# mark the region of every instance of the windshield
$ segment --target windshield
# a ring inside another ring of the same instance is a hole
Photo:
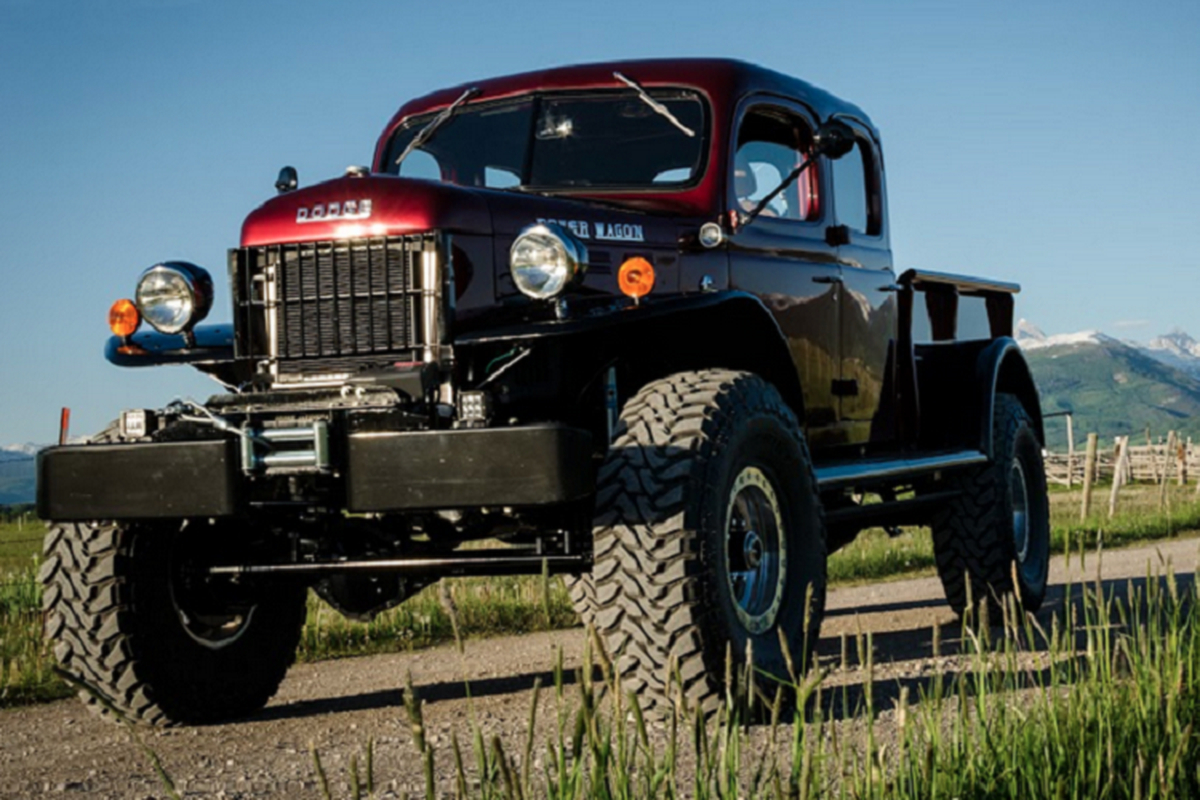
[[[464,185],[502,189],[561,190],[584,189],[672,189],[694,184],[701,175],[706,145],[705,105],[693,91],[651,91],[652,98],[698,135],[690,137],[631,90],[617,93],[532,96],[497,103],[462,106],[397,167],[396,161],[433,115],[413,119],[395,134],[388,148],[385,169],[391,173]]]

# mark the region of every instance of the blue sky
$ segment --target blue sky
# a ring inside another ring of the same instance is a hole
[[[59,406],[71,406],[76,434],[97,429],[124,407],[157,406],[180,394],[205,396],[217,386],[187,369],[121,370],[102,360],[107,307],[131,291],[139,271],[159,260],[186,259],[209,267],[218,282],[214,320],[229,319],[224,263],[245,214],[270,195],[278,167],[293,163],[305,184],[369,162],[375,137],[404,99],[471,79],[573,62],[649,56],[719,55],[742,58],[802,77],[863,106],[883,132],[896,264],[991,276],[1022,283],[1017,311],[1052,333],[1091,328],[1142,340],[1180,325],[1199,336],[1196,234],[1200,232],[1200,160],[1193,153],[1200,122],[1200,3],[1195,0],[1090,0],[766,2],[344,2],[213,0],[0,0],[0,443],[54,439]]]

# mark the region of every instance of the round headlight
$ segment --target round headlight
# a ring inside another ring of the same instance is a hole
[[[152,267],[145,271],[139,280],[135,296],[136,305],[143,319],[160,332],[170,334],[187,331],[206,316],[211,307],[212,297],[212,282],[208,272],[198,266],[182,262],[166,262]]]
[[[566,227],[552,222],[535,224],[525,228],[515,240],[510,251],[510,269],[515,284],[522,293],[536,299],[548,299],[558,295],[583,275],[587,267],[587,249]]]

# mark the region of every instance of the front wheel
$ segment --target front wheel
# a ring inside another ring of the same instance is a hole
[[[594,533],[595,563],[592,580],[583,582],[584,609],[612,652],[626,691],[636,692],[649,709],[667,713],[681,692],[688,704],[711,712],[719,706],[729,665],[741,674],[750,656],[756,671],[788,681],[792,667],[805,665],[817,640],[825,597],[826,551],[822,512],[805,440],[796,419],[776,390],[756,375],[710,370],[677,374],[647,385],[625,405],[610,454],[599,475]]]
[[[41,578],[47,635],[55,642],[55,654],[62,668],[109,700],[119,712],[134,720],[156,724],[213,722],[242,716],[261,708],[275,692],[294,658],[306,612],[306,588],[286,583],[255,591],[223,581],[213,583],[202,573],[203,554],[221,545],[222,533],[173,523],[157,525],[129,524],[52,524],[46,537]],[[92,706],[99,705],[89,692],[80,696]]]
[[[972,599],[977,605],[984,602],[993,614],[1000,613],[1005,597],[1014,595],[1024,610],[1035,611],[1042,605],[1046,591],[1049,561],[1050,531],[1048,501],[1041,445],[1025,407],[1011,394],[996,395],[993,429],[993,460],[986,466],[961,475],[955,487],[962,493],[935,517],[932,525],[935,557],[948,602],[958,615],[965,614]]]

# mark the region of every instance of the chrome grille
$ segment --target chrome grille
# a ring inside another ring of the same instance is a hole
[[[375,364],[420,360],[420,351],[427,345],[422,318],[422,260],[437,250],[435,234],[274,245],[231,251],[231,282],[234,288],[237,357],[269,361],[273,371],[281,381],[350,373]]]

